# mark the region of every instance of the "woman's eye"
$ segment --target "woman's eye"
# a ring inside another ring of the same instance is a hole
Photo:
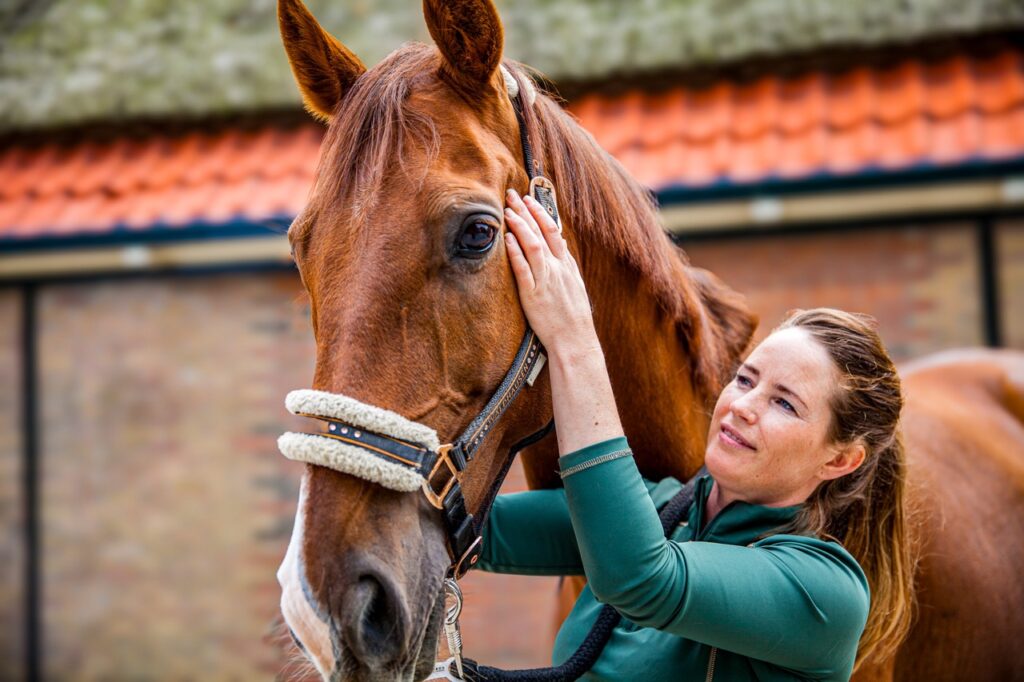
[[[753,385],[750,379],[744,375],[740,374],[736,374],[736,382],[739,386],[746,387],[750,387]]]
[[[784,399],[778,397],[777,402],[783,409],[788,411],[796,415],[795,407],[791,403]]]
[[[466,257],[479,257],[488,252],[495,242],[495,238],[498,232],[498,226],[490,219],[486,219],[482,217],[474,217],[465,224],[458,237],[456,246],[458,255]]]

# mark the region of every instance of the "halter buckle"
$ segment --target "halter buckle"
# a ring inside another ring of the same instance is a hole
[[[443,500],[456,482],[460,481],[460,470],[452,460],[451,453],[455,444],[442,444],[438,450],[438,458],[425,478],[423,484],[423,491],[429,503],[437,509],[442,510],[444,507]],[[439,492],[433,489],[433,482],[436,474],[441,470],[443,464],[449,470],[450,476]]]
[[[478,561],[482,553],[482,536],[478,536],[457,561],[450,571],[451,575],[457,580],[464,576]]]
[[[562,233],[562,224],[557,207],[557,197],[554,183],[545,176],[539,174],[530,179],[529,191],[530,195],[542,206],[558,226],[559,233]]]

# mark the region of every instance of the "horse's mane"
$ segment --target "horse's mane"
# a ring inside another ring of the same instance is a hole
[[[554,182],[562,205],[563,220],[569,222],[586,243],[596,242],[633,268],[649,286],[662,309],[678,322],[686,320],[691,312],[680,292],[685,280],[679,275],[687,262],[684,252],[672,243],[659,223],[656,202],[650,192],[633,178],[614,157],[607,153],[577,121],[553,99],[542,92],[538,94],[534,107],[525,107],[524,115],[535,150],[543,150],[546,175]],[[529,67],[514,63],[506,63],[512,72],[520,74]]]
[[[381,186],[395,158],[402,164],[405,141],[409,137],[419,138],[431,157],[439,151],[439,140],[434,121],[405,105],[417,81],[430,78],[440,65],[440,56],[436,48],[420,43],[408,43],[390,54],[376,66],[362,74],[343,98],[333,116],[323,143],[316,183],[310,194],[332,200],[346,199],[346,208],[359,221],[372,206],[378,192],[368,191]],[[293,240],[304,235],[292,235]]]
[[[655,199],[549,95],[540,91],[533,107],[525,107],[524,115],[535,151],[543,153],[545,172],[558,189],[563,218],[582,238],[580,243],[600,245],[638,273],[665,314],[676,323],[694,358],[695,377],[714,393],[723,373],[729,371],[750,335],[749,315],[741,323],[738,312],[745,309],[740,296],[726,289],[705,272],[689,268],[684,252],[673,244],[659,224]],[[326,135],[314,195],[325,201],[342,201],[358,222],[372,205],[396,158],[401,162],[407,139],[418,139],[431,158],[439,152],[439,137],[432,119],[406,105],[418,81],[433,78],[443,59],[435,47],[419,43],[407,43],[358,78],[336,111]],[[505,66],[521,80],[530,67],[506,60]],[[707,299],[709,317],[701,313],[699,297]],[[293,240],[303,238],[302,233],[290,235]],[[305,230],[305,224],[296,224],[295,230]]]

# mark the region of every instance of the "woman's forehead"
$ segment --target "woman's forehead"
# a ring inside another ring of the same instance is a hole
[[[763,376],[776,382],[798,384],[805,389],[820,389],[827,394],[836,383],[838,378],[836,369],[826,349],[804,329],[792,327],[774,332],[762,341],[749,355],[745,364]],[[797,385],[787,387],[797,391]]]

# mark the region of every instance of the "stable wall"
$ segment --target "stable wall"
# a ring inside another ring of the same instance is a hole
[[[284,393],[311,381],[314,351],[305,299],[295,273],[275,271],[182,277],[150,277],[39,285],[37,293],[40,421],[40,493],[43,675],[47,679],[103,680],[222,679],[297,679],[302,668],[289,662],[292,649],[278,623],[276,571],[291,531],[301,466],[279,456],[274,440],[282,430],[307,426],[285,414]],[[949,347],[983,343],[981,278],[974,221],[834,231],[683,240],[691,259],[744,293],[762,320],[759,339],[792,308],[828,305],[875,314],[892,353],[902,359]],[[21,289],[0,288],[0,564],[0,679],[20,679],[24,637],[21,447],[20,326]],[[467,601],[463,627],[468,652],[478,659],[502,666],[535,666],[549,662],[557,580],[471,574],[464,583]],[[1024,349],[1024,221],[997,222],[996,235],[1004,340],[1011,346]],[[522,488],[521,472],[516,468],[505,490]]]
[[[913,224],[854,231],[837,231],[731,237],[681,241],[693,264],[715,272],[732,287],[744,293],[761,322],[755,338],[759,340],[780,323],[791,309],[824,306],[868,313],[877,318],[881,334],[893,358],[903,360],[946,348],[983,345],[984,333],[979,260],[974,222],[919,225]],[[1007,300],[1003,320],[1021,316],[1023,300]]]

